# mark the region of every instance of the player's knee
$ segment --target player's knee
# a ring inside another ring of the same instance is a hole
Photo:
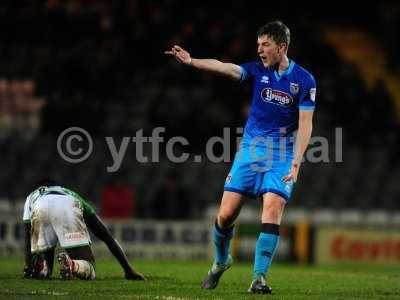
[[[283,213],[285,203],[281,201],[269,201],[265,203],[264,204],[262,216],[262,221],[265,222],[269,222],[278,224],[279,223]]]
[[[270,203],[269,203],[264,206],[264,210],[275,214],[279,214],[283,211],[284,205],[278,202],[272,202]]]
[[[218,224],[222,229],[223,229],[227,228],[233,224],[234,220],[234,219],[232,214],[223,213],[219,213],[217,218]]]
[[[278,196],[270,198],[264,200],[263,207],[267,209],[267,210],[282,211],[283,211],[286,202],[285,201],[282,197]]]
[[[280,218],[281,214],[279,210],[273,209],[267,209],[263,214],[263,219],[268,220],[268,222],[277,223]]]

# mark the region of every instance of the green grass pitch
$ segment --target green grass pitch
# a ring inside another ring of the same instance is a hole
[[[45,281],[21,279],[22,260],[15,258],[0,258],[0,299],[63,299],[84,300],[93,299],[97,300],[104,299],[114,300],[121,299],[144,299],[173,300],[196,299],[258,299],[262,298],[275,299],[400,299],[400,274],[398,266],[388,267],[374,267],[361,265],[333,266],[318,267],[283,264],[273,264],[268,281],[273,289],[273,295],[251,295],[246,292],[251,280],[251,264],[245,263],[236,263],[224,274],[217,289],[210,291],[200,289],[200,283],[209,266],[209,262],[172,262],[138,261],[133,263],[136,269],[144,273],[149,279],[145,282],[134,282],[123,279],[122,272],[117,263],[111,259],[98,259],[97,264],[97,279],[93,281],[86,281],[74,280],[67,282],[59,280],[57,264],[53,274],[54,279]]]

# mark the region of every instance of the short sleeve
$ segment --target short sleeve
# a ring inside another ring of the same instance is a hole
[[[93,207],[82,197],[77,193],[71,190],[64,188],[63,189],[68,192],[67,193],[73,197],[78,201],[81,203],[84,213],[91,215],[95,214],[95,211]]]
[[[307,74],[304,85],[304,87],[301,92],[301,94],[299,100],[299,109],[302,110],[314,110],[315,108],[316,92],[316,83],[314,78],[311,74]]]
[[[245,82],[254,77],[255,71],[255,62],[249,62],[240,65],[241,70],[241,74],[240,83],[241,83]]]
[[[94,215],[95,213],[95,211],[93,207],[86,201],[82,198],[81,199],[84,209],[84,211],[89,215]]]
[[[31,219],[31,213],[30,202],[30,198],[29,195],[26,199],[24,206],[23,215],[23,222],[26,223],[30,223]]]

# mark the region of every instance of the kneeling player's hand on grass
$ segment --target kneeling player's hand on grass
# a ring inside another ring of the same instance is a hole
[[[26,278],[32,278],[33,276],[34,271],[32,266],[25,266],[23,270],[23,277]]]
[[[145,280],[144,274],[143,276],[141,273],[136,272],[132,270],[130,271],[125,273],[125,278],[128,280],[134,280],[141,281]]]
[[[171,51],[165,51],[165,54],[174,56],[177,61],[184,64],[189,65],[191,64],[192,60],[189,53],[185,50],[179,46],[176,45],[171,48]]]

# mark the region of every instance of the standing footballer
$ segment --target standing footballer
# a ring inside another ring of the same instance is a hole
[[[242,83],[251,81],[253,85],[253,92],[251,108],[240,147],[226,180],[222,200],[213,229],[213,236],[215,247],[215,260],[201,287],[205,289],[215,289],[224,271],[232,265],[232,258],[229,253],[230,243],[234,230],[234,223],[241,210],[244,196],[262,197],[261,231],[255,246],[254,273],[252,282],[248,291],[252,293],[271,293],[271,289],[266,283],[266,277],[279,241],[279,229],[285,205],[289,202],[294,182],[296,182],[301,162],[311,136],[313,111],[315,107],[316,84],[312,75],[286,56],[290,42],[290,32],[287,26],[278,20],[262,26],[257,33],[257,40],[259,60],[240,65],[225,63],[212,59],[196,59],[178,45],[165,53],[174,56],[179,62],[198,69],[222,74]]]

